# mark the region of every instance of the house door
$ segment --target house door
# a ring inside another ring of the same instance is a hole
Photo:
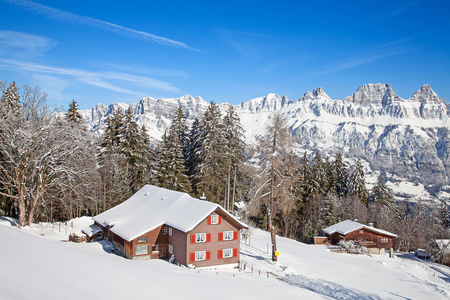
[[[163,244],[159,244],[158,247],[159,253],[159,257],[162,258],[167,258],[168,254],[168,246]]]

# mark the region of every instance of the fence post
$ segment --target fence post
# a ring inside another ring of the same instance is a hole
[[[267,271],[267,278],[269,278],[269,271]]]

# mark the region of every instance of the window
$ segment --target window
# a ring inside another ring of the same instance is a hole
[[[152,250],[154,252],[158,252],[159,250],[159,249],[158,245],[153,245]]]
[[[381,238],[381,243],[388,243],[389,241],[389,239],[387,238]]]
[[[196,251],[195,254],[195,261],[202,261],[206,259],[206,251]]]
[[[169,227],[169,236],[172,236],[173,232],[172,233],[172,229],[173,228]]]
[[[361,234],[365,232],[361,229],[360,231],[359,229],[359,233],[361,233]]]
[[[223,249],[223,258],[229,258],[233,257],[233,248],[226,248],[228,249]]]
[[[208,225],[214,225],[221,224],[221,219],[223,218],[219,215],[210,215],[207,220],[208,221]]]
[[[223,240],[233,240],[233,231],[224,231],[223,234]]]
[[[211,258],[211,252],[209,251],[198,251],[190,253],[190,260],[191,262],[196,261],[210,260]]]
[[[196,234],[195,235],[195,242],[198,243],[202,243],[206,242],[206,233],[198,233]]]
[[[167,233],[167,228],[165,225],[162,229],[162,234],[166,235]]]
[[[173,252],[173,245],[169,244],[169,249],[168,250],[171,255]]]
[[[148,245],[139,245],[141,246],[136,246],[136,255],[141,255],[148,254]]]
[[[218,250],[218,259],[223,259],[227,258],[238,257],[238,249],[236,248],[228,248],[226,249]]]
[[[211,215],[211,224],[213,225],[218,224],[218,215]]]
[[[138,237],[138,242],[147,242],[147,237],[143,236],[145,237]]]

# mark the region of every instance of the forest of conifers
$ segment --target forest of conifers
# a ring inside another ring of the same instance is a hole
[[[87,130],[76,101],[72,101],[65,113],[58,116],[46,100],[46,95],[37,87],[17,87],[14,82],[0,81],[1,94],[0,111],[0,214],[18,218],[22,227],[38,221],[62,221],[85,215],[93,216],[121,203],[147,183],[170,189],[188,193],[193,196],[218,203],[250,224],[299,241],[311,242],[321,229],[346,219],[357,220],[361,223],[373,223],[378,227],[397,234],[396,249],[408,251],[421,247],[425,248],[435,238],[448,238],[449,214],[445,207],[429,207],[420,202],[413,204],[396,202],[391,190],[387,188],[381,174],[371,190],[367,190],[363,166],[360,159],[350,165],[341,153],[325,158],[319,152],[296,155],[291,134],[282,115],[276,112],[267,126],[267,135],[258,137],[256,146],[245,145],[244,132],[237,114],[231,104],[225,112],[221,112],[215,103],[211,102],[203,116],[188,126],[182,109],[178,108],[169,127],[155,147],[151,147],[145,127],[139,127],[131,110],[124,111],[118,110],[108,118],[102,137],[96,137]]]

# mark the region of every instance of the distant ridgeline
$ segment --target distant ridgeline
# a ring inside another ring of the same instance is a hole
[[[272,94],[247,101],[235,106],[245,132],[246,141],[248,146],[254,145],[256,136],[265,134],[265,124],[275,110],[288,117],[289,127],[297,144],[295,148],[297,153],[320,151],[323,156],[340,152],[346,157],[352,159],[360,158],[368,163],[371,170],[384,173],[386,178],[390,178],[394,175],[415,183],[422,183],[428,186],[428,190],[436,195],[448,186],[450,167],[449,107],[443,99],[439,98],[429,85],[424,85],[408,99],[399,98],[388,84],[370,84],[359,87],[353,95],[340,100],[333,100],[319,87],[295,101],[290,100],[285,96]],[[107,117],[119,108],[123,110],[132,109],[138,123],[145,126],[153,144],[160,139],[164,131],[170,124],[177,107],[180,106],[186,114],[188,125],[191,125],[195,118],[201,118],[209,103],[200,97],[192,97],[188,95],[178,98],[162,98],[157,100],[150,97],[143,98],[139,102],[129,105],[118,103],[107,106],[99,104],[90,110],[80,111],[90,130],[97,134],[101,135]],[[224,112],[228,104],[223,103],[218,105]]]

